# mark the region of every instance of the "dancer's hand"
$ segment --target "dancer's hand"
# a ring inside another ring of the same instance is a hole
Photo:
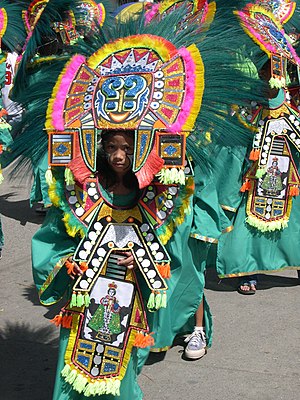
[[[125,258],[122,258],[118,259],[118,265],[122,265],[127,267],[129,269],[133,269],[137,266],[134,258],[132,252],[128,251],[126,252],[122,252],[119,254],[125,256]]]
[[[82,275],[83,273],[83,272],[78,264],[74,261],[72,256],[71,256],[67,259],[68,263],[67,262],[66,265],[68,270],[68,274],[73,281],[78,275]]]

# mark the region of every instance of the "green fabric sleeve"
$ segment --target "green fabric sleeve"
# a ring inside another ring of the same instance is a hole
[[[193,209],[194,213],[193,224],[191,231],[191,237],[207,242],[216,242],[222,233],[231,226],[231,223],[222,209],[219,203],[218,195],[215,184],[211,176],[203,174],[203,173],[197,166],[195,169],[195,191]]]
[[[34,281],[39,292],[40,300],[42,304],[49,305],[59,301],[72,282],[71,278],[68,276],[67,271],[64,265],[66,259],[73,254],[80,240],[72,238],[66,233],[64,224],[62,220],[63,215],[61,211],[53,206],[48,212],[44,223],[34,236],[32,240],[32,264]]]

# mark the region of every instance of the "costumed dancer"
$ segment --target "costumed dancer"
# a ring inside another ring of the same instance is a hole
[[[156,36],[157,24],[145,27],[144,23],[117,24],[106,32],[111,41],[105,44],[102,37],[92,37],[82,43],[81,54],[74,55],[66,65],[57,80],[46,110],[43,106],[50,96],[45,92],[53,86],[53,69],[46,67],[39,80],[28,87],[27,106],[27,118],[22,137],[26,137],[24,155],[43,153],[43,144],[47,138],[44,132],[34,125],[35,116],[47,110],[46,128],[49,138],[49,163],[51,167],[52,183],[50,191],[53,208],[47,215],[44,225],[33,238],[32,248],[34,278],[43,304],[50,304],[58,301],[66,291],[70,300],[53,322],[62,326],[59,357],[54,399],[83,398],[93,395],[102,398],[140,399],[142,395],[136,383],[136,347],[144,347],[153,343],[146,319],[146,309],[152,312],[167,305],[167,285],[164,279],[170,275],[170,257],[166,245],[180,224],[184,227],[185,214],[189,209],[193,185],[190,165],[185,156],[186,137],[192,129],[200,109],[203,90],[203,63],[198,48],[193,44],[195,25],[175,36],[169,28],[174,19],[170,17],[161,36]],[[190,253],[181,242],[181,257],[191,261],[183,284],[194,284],[195,296],[190,296],[190,291],[184,294],[184,299],[198,306],[202,295],[196,283],[202,279],[195,267]],[[96,155],[98,133],[101,140],[100,159],[97,168]],[[22,139],[14,146],[13,157],[22,146]],[[132,266],[135,261],[137,271],[127,267]],[[41,87],[45,88],[44,92],[37,91]],[[182,315],[184,322],[189,315]],[[176,48],[176,41],[182,45]],[[159,172],[159,179],[154,179]]]
[[[0,90],[1,88],[0,105],[0,185],[3,181],[3,178],[1,164],[2,158],[5,152],[13,142],[11,131],[11,125],[7,122],[8,112],[4,107],[8,108],[11,113],[12,109],[11,107],[12,103],[8,97],[12,83],[13,67],[11,58],[17,48],[18,45],[24,41],[25,37],[25,32],[21,27],[21,7],[18,5],[14,5],[6,1],[0,0],[0,42],[1,46],[0,53]],[[1,213],[0,215],[0,259],[2,256],[2,249],[4,245],[4,238],[1,221]]]
[[[246,276],[245,281],[241,281],[239,291],[244,294],[256,293],[256,281],[250,278],[254,273],[279,271],[285,268],[299,269],[299,255],[293,250],[297,244],[299,201],[299,160],[297,154],[300,142],[299,131],[299,111],[291,104],[286,79],[287,63],[299,64],[299,59],[284,30],[282,24],[290,18],[295,8],[295,2],[281,2],[281,7],[274,10],[270,9],[270,5],[250,4],[237,13],[245,31],[271,59],[258,71],[262,79],[269,81],[268,106],[255,105],[251,110],[242,109],[240,116],[256,127],[252,149],[249,158],[252,164],[244,175],[244,182],[241,189],[243,195],[234,219],[234,231],[219,240],[217,271],[220,277]]]

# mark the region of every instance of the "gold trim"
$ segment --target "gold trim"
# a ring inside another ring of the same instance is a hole
[[[221,203],[221,208],[228,211],[235,212],[237,211],[237,208],[231,207],[226,205],[222,205]]]
[[[190,234],[190,237],[194,238],[198,240],[205,241],[203,242],[215,243],[217,244],[218,243],[218,239],[214,238],[209,238],[209,237],[197,234]]]
[[[52,302],[48,302],[41,300],[42,296],[51,284],[63,266],[64,266],[65,262],[72,254],[71,253],[61,258],[56,264],[41,287],[38,293],[39,299],[42,305],[50,305],[55,304],[59,301],[60,301],[63,296]]]
[[[229,226],[226,228],[222,230],[222,234],[225,233],[231,232],[234,228],[234,226],[232,225],[230,226]]]
[[[151,347],[150,352],[156,353],[168,351],[170,349],[171,349],[172,346],[164,346],[166,347],[158,348],[152,348]]]

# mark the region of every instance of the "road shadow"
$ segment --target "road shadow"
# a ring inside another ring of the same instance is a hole
[[[227,291],[229,292],[236,291],[239,282],[239,278],[228,278],[220,279],[217,274],[216,269],[212,267],[209,267],[205,272],[205,288],[209,290],[216,291],[223,291],[221,292]]]
[[[51,400],[55,376],[57,357],[58,339],[53,337],[53,332],[50,327],[42,328],[33,328],[29,324],[21,323],[8,323],[5,327],[0,330],[0,347],[1,361],[0,365],[1,393],[1,399],[10,400],[30,399],[31,400]]]
[[[39,225],[43,222],[44,216],[43,214],[37,214],[32,207],[31,209],[29,202],[29,199],[14,201],[12,200],[16,193],[12,192],[0,196],[0,213],[5,216],[14,220],[19,221],[22,226],[25,226],[27,222]]]
[[[22,295],[25,298],[29,301],[35,306],[41,306],[44,308],[45,312],[44,317],[47,319],[52,319],[59,313],[61,309],[67,302],[67,298],[63,298],[57,303],[48,307],[44,306],[41,304],[39,299],[37,290],[34,284],[31,285],[31,286],[24,288]]]
[[[299,285],[300,281],[297,276],[297,272],[295,270],[295,277],[287,277],[269,273],[265,274],[257,274],[257,279],[258,283],[257,286],[258,290],[264,290],[271,289],[275,287],[291,287]],[[209,268],[206,270],[205,279],[206,281],[205,288],[209,290],[216,291],[229,292],[236,291],[238,287],[239,283],[239,278],[226,278],[220,279],[218,276],[215,268]]]
[[[265,290],[270,289],[276,287],[291,287],[296,286],[300,284],[300,282],[297,276],[297,272],[295,270],[295,278],[291,277],[287,277],[270,274],[262,274],[258,275],[258,289],[261,290]]]
[[[164,360],[166,355],[166,351],[162,351],[164,352],[150,352],[148,356],[147,360],[146,360],[144,365],[151,365],[155,364]]]

